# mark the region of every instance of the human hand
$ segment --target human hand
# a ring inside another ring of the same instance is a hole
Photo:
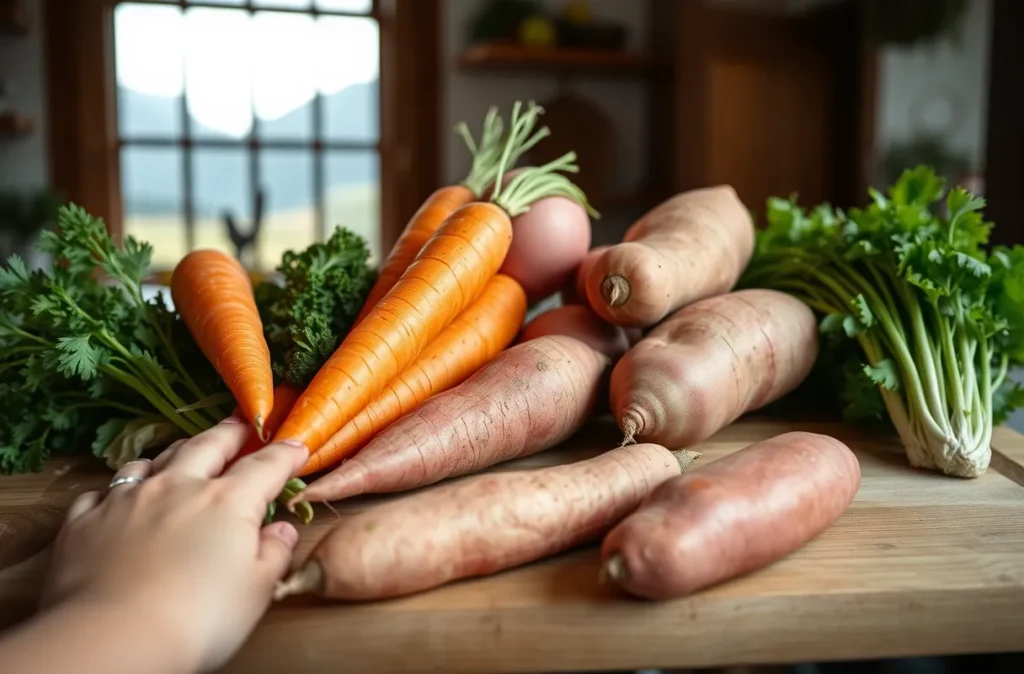
[[[207,670],[221,665],[240,647],[270,603],[275,582],[286,572],[299,534],[289,522],[278,522],[262,527],[268,503],[274,500],[288,479],[300,469],[309,454],[304,448],[278,442],[245,457],[223,470],[245,443],[249,427],[233,418],[164,452],[152,462],[138,461],[124,466],[115,477],[145,478],[143,483],[127,483],[112,487],[106,494],[91,492],[79,496],[69,509],[67,520],[56,541],[53,560],[43,597],[44,607],[68,603],[103,608],[123,621],[142,621],[153,638],[165,641],[188,670]]]

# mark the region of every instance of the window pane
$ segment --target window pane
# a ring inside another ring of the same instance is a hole
[[[316,0],[316,7],[323,10],[368,13],[372,10],[372,0]]]
[[[260,121],[259,133],[262,137],[295,140],[307,140],[312,138],[312,113],[316,84],[315,60],[317,56],[315,26],[312,16],[300,14],[267,12],[258,12],[252,20],[252,51],[253,101],[256,115]]]
[[[195,8],[186,13],[185,55],[186,69],[185,84],[193,134],[197,137],[243,138],[250,132],[252,125],[252,109],[250,88],[251,54],[251,22],[248,12],[239,10]]]
[[[379,157],[376,151],[334,151],[325,154],[325,179],[326,223],[329,233],[337,226],[342,226],[364,237],[367,241],[375,261],[380,260],[380,206],[379,183]]]
[[[201,0],[207,4],[229,5],[236,6],[241,6],[245,4],[246,0]]]
[[[195,231],[196,246],[202,248],[214,248],[235,254],[235,247],[230,238],[225,220],[225,211],[233,216],[241,233],[246,234],[252,232],[253,202],[250,186],[249,155],[243,147],[226,149],[216,148],[195,148],[192,154]],[[244,264],[251,264],[251,260],[245,259]]]
[[[120,171],[125,233],[152,244],[154,250],[152,263],[155,270],[172,269],[187,251],[186,231],[182,211],[183,198],[181,177],[182,161],[181,150],[177,148],[155,148],[126,146],[122,151]]]
[[[254,0],[254,5],[258,7],[279,8],[286,8],[307,9],[311,8],[311,0]]]
[[[289,249],[301,250],[316,240],[316,208],[313,192],[313,152],[306,150],[266,150],[261,153],[259,161],[261,185],[265,191],[264,216],[258,243],[258,261],[261,270],[271,270],[279,264],[283,252]]]
[[[317,56],[314,62],[317,69],[317,85],[323,96],[323,112],[326,138],[334,140],[357,140],[375,142],[379,135],[378,75],[379,69],[379,33],[377,21],[369,18],[339,17],[321,17],[317,24]]]
[[[122,137],[139,136],[176,136],[181,134],[181,115],[180,98],[183,88],[183,51],[184,23],[180,8],[133,4],[119,4],[115,10],[115,37],[119,132]]]

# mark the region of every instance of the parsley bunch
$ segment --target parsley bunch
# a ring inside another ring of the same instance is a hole
[[[272,360],[275,377],[299,389],[305,388],[351,328],[376,278],[377,270],[369,265],[369,250],[363,237],[338,226],[327,241],[313,244],[301,252],[287,251],[277,269],[284,280],[283,286],[266,280],[255,287],[255,294]]]
[[[226,414],[217,405],[231,400],[224,383],[201,353],[178,317],[158,299],[148,300],[142,295],[142,280],[148,272],[152,249],[130,237],[118,248],[103,223],[73,204],[58,210],[58,231],[43,232],[38,246],[56,260],[52,270],[28,271],[23,261],[14,255],[0,271],[0,468],[5,472],[38,471],[51,453],[79,452],[88,447],[114,466],[137,456],[142,450],[207,429]]]
[[[912,465],[962,477],[976,477],[988,469],[992,429],[1010,409],[1024,404],[1024,391],[1005,379],[1010,365],[1024,362],[1024,247],[986,249],[992,224],[982,219],[984,201],[959,188],[946,191],[945,182],[926,166],[906,170],[885,195],[873,189],[869,206],[845,212],[825,204],[806,211],[792,199],[769,199],[766,228],[759,232],[756,253],[740,284],[746,287],[767,287],[789,292],[822,314],[821,332],[828,337],[820,362],[845,405],[847,419],[884,418],[897,430]]]

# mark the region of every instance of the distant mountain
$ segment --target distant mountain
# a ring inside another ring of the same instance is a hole
[[[195,139],[212,138],[237,141],[239,149],[197,149],[193,161],[194,193],[197,199],[197,214],[218,214],[227,206],[245,217],[249,216],[248,192],[249,178],[249,159],[243,140],[233,139],[201,124],[192,118],[192,132]],[[176,152],[149,147],[131,150],[122,163],[122,184],[127,213],[139,214],[178,212],[182,203],[182,168]],[[374,141],[379,133],[378,81],[348,87],[322,99],[325,140]],[[264,151],[261,161],[261,181],[268,198],[267,208],[274,211],[312,205],[312,151]],[[180,133],[180,101],[119,88],[119,125],[122,137],[177,137]],[[279,119],[260,121],[261,136],[266,139],[303,141],[312,139],[313,102]],[[325,180],[329,189],[341,186],[367,184],[377,179],[369,173],[368,161],[331,161],[338,156],[354,158],[358,155],[338,153],[326,154]]]

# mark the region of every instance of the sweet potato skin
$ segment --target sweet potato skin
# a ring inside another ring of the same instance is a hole
[[[435,396],[385,429],[350,459],[309,486],[301,497],[305,500],[333,500],[368,493],[379,493],[409,490],[547,449],[568,438],[584,424],[606,392],[612,360],[580,341],[564,335],[547,335],[509,348],[460,385]]]
[[[755,236],[752,218],[731,186],[720,185],[681,193],[665,201],[647,213],[628,230],[622,243],[608,248],[586,272],[585,289],[588,301],[597,313],[610,322],[624,326],[651,327],[672,312],[695,301],[727,292],[732,289],[752,256]]]
[[[653,329],[616,364],[611,377],[611,408],[628,442],[635,438],[674,447],[686,447],[703,441],[745,413],[770,403],[796,387],[809,375],[818,353],[818,328],[814,313],[799,300],[778,291],[754,289],[737,291],[709,298],[681,309]]]
[[[317,544],[310,557],[322,567],[321,595],[344,600],[371,600],[410,594],[458,579],[489,574],[542,558],[595,539],[636,508],[655,486],[680,473],[680,462],[664,447],[647,444],[615,449],[579,463],[525,471],[507,471],[475,476],[431,489],[346,517]]]
[[[632,346],[626,330],[602,319],[587,306],[576,304],[556,307],[537,316],[523,328],[517,341],[521,343],[547,335],[563,335],[572,337],[586,344],[596,351],[616,361]]]
[[[647,599],[667,599],[680,597],[771,564],[808,543],[835,522],[849,506],[859,488],[861,472],[857,457],[840,441],[825,435],[792,431],[761,442],[662,483],[639,508],[610,531],[602,543],[603,572],[629,593]]]

